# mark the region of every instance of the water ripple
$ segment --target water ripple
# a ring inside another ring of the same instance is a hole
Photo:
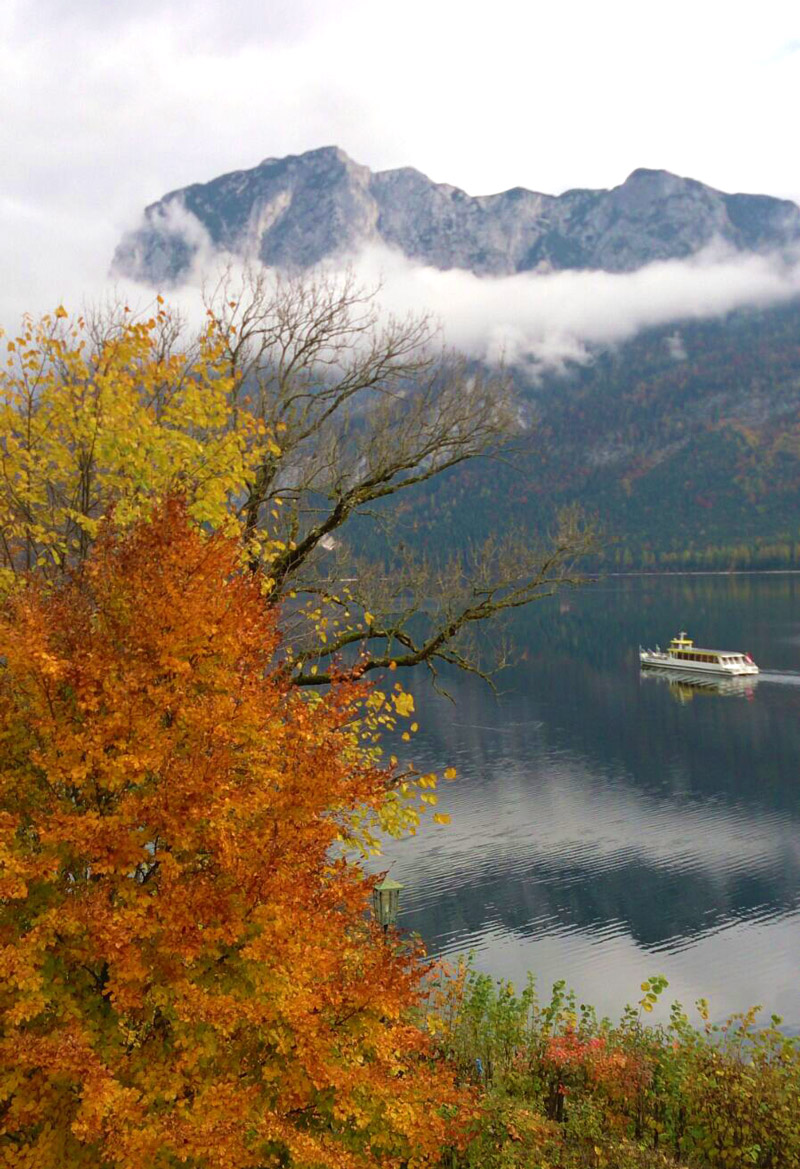
[[[666,579],[616,583],[579,596],[567,614],[541,606],[542,624],[517,628],[517,644],[528,651],[528,662],[506,675],[506,693],[497,705],[471,679],[455,681],[456,709],[417,697],[424,731],[414,745],[415,763],[426,771],[457,765],[459,781],[440,788],[440,808],[453,816],[448,828],[423,827],[413,841],[387,843],[386,859],[376,863],[404,883],[403,920],[426,937],[434,951],[451,954],[475,948],[482,968],[517,980],[532,968],[542,980],[565,977],[604,1010],[635,994],[642,979],[663,969],[680,998],[709,995],[723,1013],[763,999],[800,1026],[800,913],[800,699],[796,648],[786,642],[786,630],[798,628],[800,582],[721,579]],[[713,643],[750,645],[758,662],[772,661],[747,703],[695,688],[641,686],[635,650],[644,627],[678,629],[685,608],[705,615]]]

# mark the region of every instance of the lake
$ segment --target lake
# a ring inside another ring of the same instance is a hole
[[[800,1029],[800,576],[792,574],[613,577],[521,610],[509,631],[516,662],[498,676],[499,698],[475,676],[446,677],[454,703],[435,694],[420,674],[412,684],[421,728],[413,744],[412,761],[425,770],[456,766],[459,779],[440,786],[440,809],[452,815],[450,826],[425,825],[414,839],[388,842],[380,866],[404,883],[399,926],[421,933],[431,954],[450,956],[473,950],[476,968],[520,983],[530,969],[543,992],[560,977],[603,1013],[618,1014],[625,1002],[637,1000],[642,979],[663,972],[671,983],[665,999],[678,998],[687,1006],[707,996],[715,1019],[758,1002],[782,1015],[788,1030]],[[637,646],[664,644],[682,628],[700,645],[750,652],[762,670],[756,681],[721,690],[641,673]]]

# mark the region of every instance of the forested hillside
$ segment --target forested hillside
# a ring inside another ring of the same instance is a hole
[[[489,533],[521,527],[534,533],[550,521],[557,507],[576,502],[597,517],[604,531],[605,568],[705,567],[710,568],[783,567],[800,563],[800,300],[776,308],[742,311],[722,319],[684,322],[644,332],[622,346],[595,351],[590,362],[532,384],[517,374],[518,392],[535,419],[511,463],[484,463],[458,469],[407,501],[395,537],[436,550],[446,534],[448,543],[480,540]]]

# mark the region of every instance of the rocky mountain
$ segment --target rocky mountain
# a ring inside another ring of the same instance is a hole
[[[536,422],[516,458],[516,468],[478,463],[456,469],[405,497],[397,535],[432,554],[506,528],[536,533],[552,524],[557,507],[576,502],[598,517],[607,535],[603,568],[678,568],[783,567],[800,565],[800,298],[782,305],[745,309],[705,320],[688,319],[645,330],[623,344],[593,347],[589,360],[548,372],[532,385],[518,369],[518,393]],[[113,259],[116,272],[150,284],[179,284],[201,248],[219,249],[296,270],[377,242],[439,269],[460,268],[485,276],[549,269],[597,269],[626,273],[656,260],[687,257],[717,240],[738,251],[800,253],[800,208],[790,202],[758,195],[728,194],[664,171],[638,170],[612,190],[573,190],[556,197],[519,189],[477,198],[409,169],[373,173],[332,147],[280,159],[173,192],[146,209],[141,225],[122,240]],[[392,546],[365,549],[391,560]]]
[[[123,238],[114,255],[113,272],[150,284],[180,284],[203,244],[280,267],[300,269],[371,243],[383,243],[420,262],[441,269],[462,268],[480,275],[501,275],[532,270],[600,269],[612,272],[632,271],[652,261],[687,257],[716,240],[740,251],[777,250],[800,245],[800,208],[791,202],[761,195],[727,194],[696,181],[659,170],[636,169],[622,184],[609,190],[574,189],[555,197],[519,188],[488,196],[471,196],[456,187],[434,182],[412,167],[374,173],[333,146],[298,155],[267,159],[253,169],[238,171],[169,193],[145,210],[142,224]]]

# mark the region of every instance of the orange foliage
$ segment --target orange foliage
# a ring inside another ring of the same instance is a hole
[[[322,695],[297,691],[269,669],[280,636],[254,576],[239,569],[235,543],[191,529],[181,505],[173,502],[124,538],[107,531],[81,575],[55,592],[34,581],[5,606],[0,629],[0,1164],[24,1169],[310,1166],[332,1168],[436,1164],[464,1103],[445,1065],[428,1060],[428,1040],[408,1017],[420,993],[419,952],[386,942],[364,914],[371,885],[358,866],[334,855],[342,818],[357,805],[379,806],[388,776],[355,752],[348,725],[357,716],[365,688],[345,681]]]

